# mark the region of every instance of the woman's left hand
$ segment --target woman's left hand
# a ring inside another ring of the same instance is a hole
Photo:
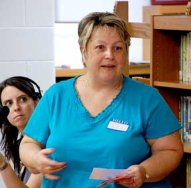
[[[146,172],[144,167],[140,165],[133,165],[129,167],[124,173],[120,175],[118,180],[115,182],[124,186],[124,187],[133,188],[137,188],[141,187],[144,182],[146,178]]]

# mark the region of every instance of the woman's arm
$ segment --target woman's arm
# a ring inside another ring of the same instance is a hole
[[[40,187],[42,180],[42,175],[40,174],[31,174],[30,178],[29,179],[26,184],[28,188],[40,188]]]
[[[174,132],[168,135],[157,139],[153,139],[147,140],[151,147],[151,153],[152,151],[151,157],[150,157],[139,164],[133,165],[128,168],[125,173],[121,174],[121,177],[128,177],[126,178],[118,181],[117,183],[118,183],[126,187],[141,187],[144,182],[156,182],[161,180],[169,175],[172,171],[176,169],[180,162],[182,158],[183,154],[183,145],[181,140],[179,131]],[[131,178],[127,178],[129,177],[133,177]]]
[[[156,139],[148,140],[149,143],[151,147],[152,154],[150,158],[142,162],[141,165],[145,168],[147,173],[149,174],[149,178],[148,181],[158,181],[169,175],[169,173],[170,173],[177,168],[182,158],[183,154],[183,146],[180,135],[179,131],[177,131],[173,133],[163,137]]]
[[[6,187],[7,188],[40,188],[41,180],[42,180],[42,176],[40,175],[31,175],[26,185],[18,178],[11,166],[5,159],[3,155],[0,152],[0,169],[1,167],[0,173],[3,181]]]
[[[19,153],[20,151],[20,156],[21,160],[24,164],[32,173],[40,173],[47,178],[52,179],[58,179],[59,177],[52,174],[59,171],[65,168],[66,167],[66,163],[64,162],[58,162],[54,160],[51,160],[48,156],[55,151],[51,148],[47,149],[41,149],[43,148],[42,144],[39,143],[33,139],[27,136],[24,136],[20,144]]]
[[[23,183],[16,175],[14,171],[10,165],[8,163],[8,165],[4,170],[0,171],[1,176],[6,187],[7,188],[28,188],[28,186]]]
[[[35,167],[38,167],[37,155],[42,149],[43,147],[43,145],[27,136],[24,136],[20,144],[19,148],[19,152],[21,160],[26,167],[27,165],[27,167],[32,173],[37,174],[39,173],[38,168]]]

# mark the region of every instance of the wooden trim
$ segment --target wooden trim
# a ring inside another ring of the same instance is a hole
[[[132,77],[132,79],[133,79],[140,82],[144,83],[148,85],[150,85],[150,79],[149,78],[137,77]]]
[[[129,16],[128,11],[128,1],[116,1],[115,3],[113,12],[121,18],[127,22],[128,22],[128,14]]]
[[[183,16],[178,15],[180,16],[173,15],[170,15],[166,16],[154,16],[154,29],[172,30],[177,30],[175,31],[179,30],[190,31],[191,29],[191,24],[187,24],[190,23],[191,23],[191,17],[189,16],[181,15]]]
[[[143,9],[143,21],[149,23],[150,23],[151,19],[151,16],[156,15],[174,14],[184,14],[186,9],[186,5],[156,5],[154,6],[144,6]]]
[[[139,22],[135,23],[129,22],[128,25],[128,29],[131,36],[131,37],[144,38],[150,38],[151,34],[150,25],[149,23],[137,23]]]
[[[84,69],[68,69],[64,68],[56,67],[55,72],[56,70],[56,76],[57,78],[66,77],[73,77],[79,75],[85,74],[86,72],[86,70]],[[145,64],[130,65],[128,69],[130,70],[128,71],[130,76],[133,75],[150,75],[150,64],[148,63],[143,63]]]
[[[57,67],[56,70],[56,77],[74,77],[78,75],[81,75],[86,73],[86,70],[84,69],[73,69],[63,68]]]
[[[150,63],[145,63],[141,64],[142,63],[138,64],[130,64],[129,67],[129,73],[130,77],[132,75],[136,76],[135,75],[139,76],[137,75],[150,75]]]

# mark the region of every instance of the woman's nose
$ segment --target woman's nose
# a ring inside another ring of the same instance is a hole
[[[107,49],[105,53],[106,54],[105,57],[108,58],[112,59],[114,57],[113,50],[111,49]]]
[[[20,109],[20,106],[16,101],[13,105],[13,110],[16,111]]]

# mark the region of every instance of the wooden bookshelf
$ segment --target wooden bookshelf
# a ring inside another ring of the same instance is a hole
[[[143,38],[144,45],[143,50],[144,59],[142,60],[150,61],[150,80],[135,76],[134,79],[147,83],[150,83],[153,87],[157,88],[172,109],[176,116],[180,119],[180,100],[181,96],[186,95],[191,96],[191,83],[179,81],[179,73],[180,51],[180,38],[182,33],[191,32],[191,17],[184,15],[186,9],[186,5],[160,5],[156,6],[151,6],[143,7],[143,23],[134,23],[128,22],[129,31],[132,37]],[[191,153],[191,143],[184,143],[184,151],[186,155],[182,161],[180,165],[175,174],[174,178],[172,179],[173,187],[188,188],[186,180],[186,159]],[[119,13],[122,11],[118,11]]]
[[[180,104],[181,96],[191,96],[191,82],[185,82],[179,81],[180,79],[179,71],[180,67],[179,63],[181,58],[180,53],[181,35],[186,33],[191,32],[191,17],[183,15],[153,15],[151,23],[151,63],[152,61],[151,70],[151,75],[150,77],[151,81],[151,85],[158,89],[159,91],[166,100],[169,105],[172,109],[176,116],[180,119],[181,117],[180,108]],[[186,159],[182,159],[185,161],[180,165],[182,165],[178,172],[180,176],[184,176],[179,182],[179,187],[185,187],[189,188],[186,182],[186,178],[190,181],[190,177],[186,177],[186,164]],[[191,157],[189,154],[191,154],[191,143],[184,143],[184,151],[187,157]]]
[[[152,5],[148,6],[144,6],[143,9],[143,22],[146,23],[150,24],[153,21],[151,20],[153,15],[164,15],[175,14],[179,15],[180,14],[184,14],[186,9],[186,5]],[[150,48],[150,40],[149,38],[147,39],[143,39],[143,60],[150,61],[151,57]]]

